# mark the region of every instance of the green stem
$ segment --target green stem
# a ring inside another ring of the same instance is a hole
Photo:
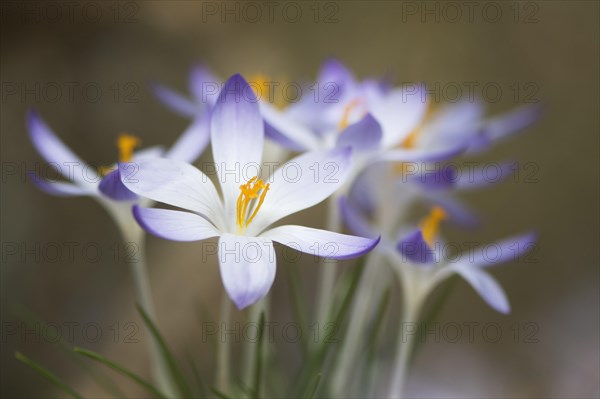
[[[251,386],[254,376],[254,368],[258,354],[258,341],[256,342],[245,342],[244,376],[243,381],[246,386]],[[267,314],[269,306],[269,296],[265,296],[258,302],[249,308],[247,323],[254,323],[257,327],[257,331],[261,330],[259,325],[262,313]],[[264,345],[263,348],[263,353],[259,354],[264,357]],[[247,337],[243,337],[243,339],[247,339]]]
[[[136,250],[135,259],[130,259],[129,264],[133,279],[137,302],[146,313],[155,325],[157,325],[157,321],[146,262],[144,232],[132,218],[131,222],[120,227],[126,245],[134,245]],[[153,365],[153,378],[156,382],[161,390],[169,397],[174,397],[176,394],[176,390],[169,376],[169,372],[162,355],[158,344],[155,339],[151,338],[148,340],[150,354]]]
[[[225,394],[228,394],[230,390],[230,383],[231,379],[230,370],[231,346],[226,336],[225,340],[219,339],[218,344],[217,365],[216,384],[219,390]],[[220,318],[221,328],[227,328],[227,325],[231,322],[232,307],[232,303],[225,290],[224,289],[221,303]]]

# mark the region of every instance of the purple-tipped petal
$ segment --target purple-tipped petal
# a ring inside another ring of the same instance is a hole
[[[459,155],[465,151],[466,145],[461,143],[451,146],[439,148],[433,148],[395,149],[386,151],[379,155],[379,160],[383,161],[406,162],[438,162],[451,159]]]
[[[344,184],[350,172],[351,148],[336,148],[331,150],[323,150],[306,153],[291,160],[277,169],[269,179],[270,187],[260,211],[251,225],[254,232],[259,233],[276,221],[284,217],[316,205],[326,199]]]
[[[216,102],[221,88],[222,82],[214,76],[210,70],[205,65],[194,65],[190,71],[189,80],[190,90],[197,104],[200,104],[202,109],[205,109],[207,106],[212,107]]]
[[[298,152],[304,152],[309,149],[299,143],[293,140],[289,137],[275,128],[266,121],[265,122],[264,126],[265,132],[265,136],[269,139],[275,142],[279,145],[291,151]]]
[[[151,208],[143,208],[136,205],[133,208],[133,214],[136,220],[141,227],[148,232],[163,239],[186,242],[191,241],[197,241],[218,236],[220,232],[208,221],[199,215],[188,212]]]
[[[340,233],[294,225],[285,225],[263,232],[260,237],[265,237],[299,251],[321,257],[336,259],[348,259],[361,256],[371,251],[380,242],[380,237],[373,239],[341,234]]]
[[[202,111],[201,107],[193,101],[181,94],[159,83],[152,83],[151,88],[154,94],[160,102],[172,111],[183,116],[190,117],[194,117]]]
[[[90,191],[76,185],[68,183],[56,181],[50,181],[42,178],[32,171],[28,171],[27,175],[30,179],[38,188],[47,193],[52,195],[59,196],[67,197],[72,196],[80,196],[93,195],[93,192]]]
[[[265,133],[271,137],[276,139],[282,136],[286,139],[278,141],[288,149],[295,150],[299,149],[302,151],[319,148],[319,145],[316,136],[308,127],[289,116],[285,113],[276,109],[266,101],[260,101],[260,109],[265,121]]]
[[[427,104],[424,93],[425,87],[421,85],[393,90],[380,101],[374,102],[370,107],[370,111],[376,120],[380,123],[383,133],[382,146],[386,148],[392,147],[401,143],[421,122],[425,114],[427,108]]]
[[[401,254],[403,260],[406,261],[419,264],[431,264],[435,262],[435,253],[428,245],[424,239],[421,230],[417,229],[399,241],[396,246],[397,251]]]
[[[496,243],[488,243],[479,248],[474,251],[473,256],[469,256],[468,263],[474,266],[483,267],[487,267],[517,260],[535,248],[536,240],[536,233],[528,233],[522,235],[513,237]]]
[[[536,104],[537,105],[526,105],[494,118],[487,122],[484,127],[484,133],[492,141],[494,141],[519,132],[538,121],[542,114],[542,107]]]
[[[157,158],[119,164],[121,180],[128,189],[141,196],[160,202],[195,212],[205,216],[215,224],[223,223],[222,208],[220,199],[214,186],[208,177],[192,165],[178,161]]]
[[[88,178],[86,178],[89,166],[84,162],[64,144],[41,118],[35,109],[30,109],[27,116],[27,125],[30,138],[33,144],[42,157],[47,161],[54,164],[58,167],[58,171],[66,178],[77,182],[85,186],[92,186],[93,182]]]
[[[254,176],[243,176],[249,166],[254,171],[253,165],[257,166],[261,164],[264,139],[264,127],[257,98],[245,79],[241,75],[237,74],[228,79],[221,91],[211,117],[211,139],[213,156],[226,207],[228,214],[235,215],[236,200],[239,194],[239,186]]]
[[[339,202],[340,211],[344,222],[351,232],[360,236],[367,237],[377,237],[379,235],[360,211],[353,205],[350,202],[347,197],[340,197]]]
[[[497,311],[504,314],[510,313],[510,305],[503,289],[495,280],[492,276],[480,269],[463,265],[453,267],[453,269],[465,279],[489,305]]]
[[[116,201],[136,201],[139,197],[131,191],[122,183],[120,173],[118,168],[108,173],[108,174],[103,177],[99,185],[99,191],[109,198]]]
[[[274,281],[276,269],[276,257],[272,241],[268,239],[259,237],[251,237],[229,234],[224,234],[220,237],[218,252],[221,277],[226,291],[231,299],[240,310],[255,303],[267,294]]]
[[[380,124],[375,120],[371,114],[367,114],[359,121],[349,126],[340,133],[337,140],[337,145],[343,147],[351,146],[354,151],[366,151],[373,150],[379,147],[382,137],[382,130]]]
[[[200,156],[208,144],[210,137],[210,116],[208,112],[203,115],[195,119],[186,129],[181,135],[170,149],[166,152],[165,157],[171,159],[192,163]]]
[[[349,88],[349,86],[353,85],[355,80],[352,73],[350,71],[343,63],[336,59],[328,59],[323,65],[317,79],[320,88],[322,88],[328,84],[335,84],[338,88],[337,92],[338,96],[331,98],[332,101],[339,100],[344,90]]]

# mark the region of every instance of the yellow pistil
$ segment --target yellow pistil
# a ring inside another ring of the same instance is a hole
[[[420,222],[419,226],[422,231],[423,238],[427,244],[431,247],[435,246],[435,241],[434,241],[438,234],[441,221],[447,219],[447,214],[442,208],[438,206],[434,206],[428,215]]]
[[[238,233],[242,233],[245,230],[255,217],[260,209],[263,203],[271,184],[266,184],[256,176],[247,181],[247,183],[240,186],[240,194],[238,197],[236,207],[236,222],[238,229]],[[248,208],[253,209],[249,215]]]
[[[137,137],[123,133],[119,137],[117,141],[117,145],[119,152],[119,162],[128,162],[132,160],[133,154],[133,149],[139,145],[141,141]]]
[[[353,110],[359,105],[360,105],[361,101],[358,97],[348,103],[345,107],[343,111],[342,119],[340,121],[338,125],[338,128],[340,131],[346,128],[349,124],[350,115]]]

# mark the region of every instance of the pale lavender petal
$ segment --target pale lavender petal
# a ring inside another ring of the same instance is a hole
[[[138,196],[126,187],[121,180],[119,169],[115,169],[103,177],[99,185],[99,189],[104,195],[113,200],[118,201],[136,201],[138,198]]]
[[[60,173],[66,178],[87,186],[92,186],[92,181],[86,178],[89,166],[84,162],[64,144],[41,118],[35,109],[30,109],[27,116],[27,123],[29,135],[32,142],[42,157],[47,161],[55,165]]]
[[[208,144],[210,137],[210,116],[208,112],[196,118],[186,129],[181,135],[170,149],[166,152],[165,157],[171,159],[192,163],[200,156]]]
[[[340,212],[344,222],[351,232],[360,236],[373,238],[379,236],[379,235],[363,214],[345,197],[341,197],[339,201]]]
[[[195,102],[181,94],[159,83],[152,83],[151,86],[152,91],[160,102],[172,111],[186,117],[194,117],[202,111],[200,105],[195,103]]]
[[[410,174],[409,181],[412,183],[420,185],[423,189],[430,190],[448,189],[456,186],[460,178],[459,173],[455,167],[447,166],[430,169],[423,165],[423,169],[414,175]]]
[[[497,311],[504,314],[510,313],[510,306],[505,293],[501,286],[496,282],[492,276],[480,269],[463,265],[455,265],[457,266],[452,266],[453,270],[462,276],[477,292],[489,305]]]
[[[321,88],[325,86],[328,83],[332,83],[338,86],[338,93],[342,93],[349,85],[353,85],[355,81],[353,75],[347,67],[343,63],[336,59],[329,59],[324,63],[318,76],[317,81]]]
[[[455,187],[458,189],[467,189],[483,187],[500,182],[507,179],[516,177],[515,172],[519,165],[515,162],[506,162],[504,163],[488,163],[485,167],[479,168],[465,169],[459,172],[460,176],[455,181]]]
[[[367,151],[379,148],[382,137],[382,130],[380,124],[375,120],[371,114],[366,114],[360,121],[349,126],[340,133],[337,140],[337,145],[344,147],[350,146],[355,151]]]
[[[164,156],[165,152],[164,148],[161,146],[154,146],[139,150],[134,152],[133,156],[133,160],[136,161],[144,159],[153,158],[159,158]]]
[[[323,150],[306,153],[291,160],[276,170],[269,180],[270,188],[266,195],[264,203],[251,226],[254,232],[258,233],[279,219],[315,205],[323,201],[344,184],[350,172],[351,148],[336,148],[331,150]]]
[[[469,254],[468,264],[480,267],[487,267],[518,260],[529,252],[535,249],[536,241],[536,233],[528,233],[519,236],[515,236],[496,243],[488,243],[475,250],[473,254]]]
[[[245,79],[241,75],[237,74],[228,79],[221,91],[211,117],[211,139],[213,156],[224,199],[226,209],[228,214],[234,215],[236,202],[239,192],[239,186],[254,176],[244,176],[244,172],[250,167],[255,170],[253,165],[257,166],[261,164],[264,139],[264,127],[257,98]]]
[[[293,143],[291,147],[287,146],[290,149],[294,150],[297,148],[304,150],[317,149],[319,145],[315,134],[306,126],[289,116],[284,112],[278,110],[267,102],[261,100],[260,105],[260,109],[265,122],[265,126],[268,126],[267,132],[271,135],[275,133],[286,138],[289,143]],[[287,141],[281,141],[284,145]]]
[[[341,234],[334,232],[301,226],[291,225],[285,225],[268,230],[261,234],[261,237],[265,237],[299,251],[321,257],[336,259],[348,259],[361,256],[371,251],[380,242],[380,237],[373,239]]]
[[[370,111],[376,120],[380,123],[383,133],[382,146],[386,148],[392,147],[401,143],[421,122],[425,114],[427,108],[427,104],[424,93],[425,87],[420,85],[393,90],[382,100],[370,104]]]
[[[222,82],[214,76],[210,70],[205,65],[194,65],[190,71],[189,79],[190,89],[195,100],[196,104],[200,104],[203,109],[209,106],[211,107],[215,104],[219,94]]]
[[[526,105],[489,120],[485,125],[484,128],[485,135],[490,138],[491,141],[497,140],[512,134],[517,133],[533,124],[539,120],[542,114],[542,107],[536,104],[537,105]]]
[[[267,294],[274,281],[276,269],[276,257],[272,241],[266,238],[235,235],[226,233],[220,237],[218,252],[221,277],[226,291],[238,309],[242,309],[255,303]]]
[[[420,264],[431,264],[435,262],[435,253],[428,245],[424,239],[421,230],[417,229],[403,238],[397,243],[396,248],[404,261]]]
[[[42,178],[32,171],[28,171],[27,174],[30,179],[38,188],[47,193],[52,195],[68,197],[69,196],[81,196],[94,195],[94,193],[76,185],[69,183],[64,182],[54,181],[47,180]]]
[[[160,202],[195,212],[205,216],[218,226],[222,226],[223,219],[220,199],[213,184],[207,176],[192,165],[178,161],[157,158],[141,160],[136,162],[119,164],[120,175],[123,183],[129,190],[141,196]]]
[[[294,141],[283,133],[271,126],[266,120],[264,126],[265,132],[265,136],[269,139],[273,141],[284,148],[296,152],[304,152],[308,149],[302,145]]]
[[[221,233],[208,221],[199,215],[188,212],[151,208],[145,208],[134,205],[133,210],[133,214],[136,220],[141,227],[148,232],[154,235],[168,240],[185,242],[190,241],[198,241],[217,236]]]
[[[437,148],[432,148],[396,149],[384,151],[378,156],[379,160],[384,161],[407,162],[438,162],[451,159],[459,155],[465,151],[466,147],[465,143],[460,143],[455,145]]]
[[[451,196],[441,195],[437,192],[431,192],[429,193],[424,193],[426,201],[429,203],[429,207],[440,206],[447,213],[450,222],[466,229],[473,229],[481,226],[480,216],[476,213],[458,199]]]

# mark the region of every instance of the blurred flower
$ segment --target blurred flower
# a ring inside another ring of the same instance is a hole
[[[162,238],[178,241],[196,241],[219,236],[218,252],[221,276],[227,293],[239,309],[254,303],[267,294],[274,280],[276,263],[273,240],[303,252],[338,259],[352,258],[368,252],[378,243],[378,239],[368,239],[300,226],[288,225],[266,230],[273,223],[289,215],[310,207],[324,200],[343,184],[349,173],[351,148],[344,148],[306,153],[275,170],[268,183],[259,178],[260,172],[250,179],[243,176],[249,167],[260,168],[263,148],[264,132],[263,122],[255,94],[240,75],[234,75],[226,83],[212,112],[211,123],[211,139],[214,159],[222,194],[222,201],[215,187],[205,174],[187,163],[164,159],[142,160],[136,163],[137,170],[132,179],[123,178],[123,183],[136,194],[192,212],[134,207],[134,215],[144,229]],[[315,165],[320,168],[327,164],[336,165],[337,174],[328,178],[318,177],[313,173]],[[290,165],[294,170],[293,177],[288,174]],[[122,164],[120,168],[125,169],[128,165]]]
[[[131,230],[128,226],[131,222],[131,204],[138,201],[148,203],[145,199],[140,199],[122,184],[117,165],[123,162],[137,162],[150,158],[163,157],[191,162],[197,158],[207,145],[209,137],[209,120],[205,118],[197,118],[184,132],[170,149],[166,151],[161,147],[157,146],[134,152],[134,148],[138,146],[140,142],[136,137],[124,134],[118,138],[117,145],[119,152],[119,159],[117,163],[99,170],[83,161],[64,144],[41,118],[35,110],[30,110],[27,117],[27,122],[30,139],[39,153],[66,181],[54,181],[43,178],[33,171],[29,171],[28,175],[34,184],[42,190],[50,194],[60,196],[89,196],[95,198],[111,215],[123,232]]]

